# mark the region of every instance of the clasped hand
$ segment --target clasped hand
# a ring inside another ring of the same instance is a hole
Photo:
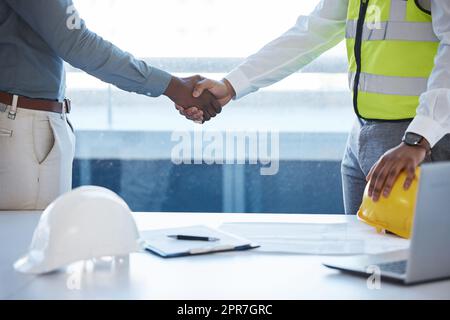
[[[235,95],[234,89],[226,79],[219,81],[204,78],[199,75],[183,79],[173,78],[166,92],[166,94],[175,104],[177,110],[188,119],[198,123],[203,123],[210,120],[220,113],[222,109]]]

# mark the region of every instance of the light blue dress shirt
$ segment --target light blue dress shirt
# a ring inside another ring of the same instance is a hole
[[[62,101],[65,97],[65,78],[64,61],[102,80],[127,91],[154,97],[160,96],[166,89],[171,79],[171,75],[163,71],[148,65],[143,61],[137,59],[130,54],[121,50],[88,29],[82,19],[78,20],[74,13],[72,0],[0,0],[0,91],[7,92],[28,97]]]

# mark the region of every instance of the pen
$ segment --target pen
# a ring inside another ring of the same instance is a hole
[[[219,238],[211,237],[198,236],[184,235],[169,235],[166,237],[172,238],[177,240],[181,240],[200,241],[208,241],[212,242],[221,240]]]

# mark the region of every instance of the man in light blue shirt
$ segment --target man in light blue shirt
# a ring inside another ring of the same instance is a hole
[[[192,96],[192,91],[199,77],[180,79],[149,65],[115,46],[88,29],[83,20],[79,18],[71,0],[0,0],[0,209],[42,209],[58,195],[70,189],[74,138],[65,115],[70,109],[70,104],[65,98],[65,74],[63,61],[117,87],[124,90],[152,97],[165,95],[178,104],[185,107],[200,105],[207,114],[207,118],[214,117],[221,109],[220,105],[212,95],[208,93],[197,99]]]

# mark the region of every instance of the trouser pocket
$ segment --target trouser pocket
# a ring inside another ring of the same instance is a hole
[[[0,128],[0,137],[12,137],[13,130],[12,132],[12,130],[4,129]]]
[[[405,121],[406,122],[377,122],[368,124],[361,127],[358,144],[359,144],[358,158],[360,167],[366,176],[374,164],[389,150],[399,145],[405,132],[409,125],[409,122]]]
[[[74,154],[74,137],[66,121],[62,119],[58,116],[49,117],[49,122],[54,140],[53,145],[50,149],[48,143],[46,147],[49,151],[46,157],[39,166],[40,180],[39,185],[40,191],[38,201],[38,207],[46,206],[58,196],[70,190],[72,185],[72,165]]]
[[[66,119],[67,123],[71,130],[74,135],[75,133],[74,128],[72,123],[66,115]]]
[[[36,116],[33,120],[33,133],[34,153],[37,161],[40,165],[46,160],[55,146],[55,136],[52,128],[50,122],[49,118],[38,118]]]
[[[11,126],[11,124],[5,113],[0,109],[0,137],[12,137],[13,131],[13,126]],[[1,108],[1,103],[0,106]]]

